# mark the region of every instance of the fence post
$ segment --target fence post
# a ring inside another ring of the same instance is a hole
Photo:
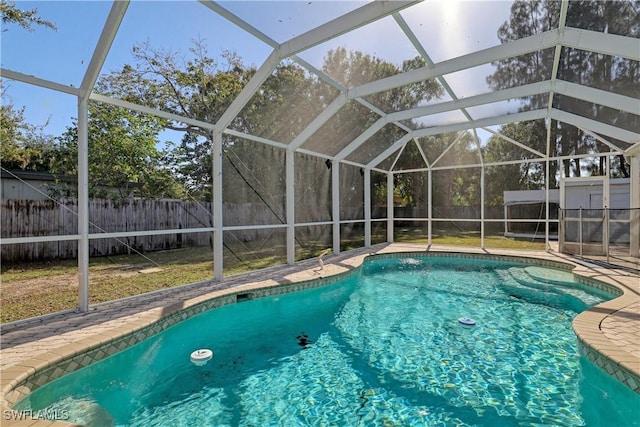
[[[579,212],[579,254],[581,258],[583,254],[583,230],[582,211],[582,207],[580,207]]]

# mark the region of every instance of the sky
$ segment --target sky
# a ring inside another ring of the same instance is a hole
[[[67,85],[79,86],[112,5],[109,1],[18,1],[15,5],[21,9],[36,9],[42,18],[55,23],[57,32],[41,26],[30,32],[13,25],[3,25],[0,56],[2,67]],[[131,49],[134,45],[147,42],[155,48],[183,52],[186,56],[196,37],[204,40],[210,55],[215,56],[224,50],[236,51],[247,65],[260,66],[273,49],[196,1],[157,1],[135,0],[130,3],[101,73],[106,74],[132,62]],[[428,0],[400,13],[435,63],[499,44],[496,34],[497,28],[509,17],[510,1],[480,1]],[[219,2],[222,6],[280,43],[361,6],[365,2],[349,1],[296,0],[292,1],[241,1]],[[327,50],[340,46],[362,51],[400,65],[403,60],[417,56],[416,51],[392,17],[388,17],[300,53],[300,57],[319,68]],[[76,99],[72,96],[4,79],[10,101],[17,107],[25,106],[25,118],[30,123],[43,127],[46,134],[59,135],[72,124],[71,117],[77,117]],[[459,98],[489,91],[484,78],[492,71],[490,65],[445,76]],[[450,122],[460,120],[461,113],[452,113],[438,119]],[[513,109],[513,106],[495,106],[499,109]]]

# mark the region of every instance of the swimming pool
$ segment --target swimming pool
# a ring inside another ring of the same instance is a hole
[[[609,297],[565,284],[570,275],[520,264],[471,259],[407,257],[376,259],[366,262],[358,275],[321,288],[225,306],[191,318],[131,348],[41,387],[16,405],[16,410],[67,411],[73,421],[92,425],[168,425],[343,425],[633,425],[640,397],[580,357],[570,323],[578,312]],[[215,357],[203,367],[189,361],[192,350],[212,348]],[[461,316],[475,319],[473,328],[459,323]]]

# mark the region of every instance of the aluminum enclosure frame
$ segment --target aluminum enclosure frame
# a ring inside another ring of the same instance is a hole
[[[223,280],[223,233],[238,228],[225,226],[222,217],[222,135],[232,135],[285,149],[286,224],[246,226],[241,229],[286,228],[286,257],[289,264],[295,263],[295,227],[300,226],[295,217],[295,153],[309,154],[332,161],[332,221],[318,224],[332,224],[333,253],[340,253],[340,224],[352,222],[340,220],[340,162],[362,168],[364,179],[364,216],[365,246],[371,246],[371,223],[378,221],[387,221],[387,241],[393,241],[393,175],[402,173],[427,172],[430,186],[425,189],[429,207],[427,218],[413,218],[428,223],[428,244],[431,244],[433,216],[431,211],[433,171],[461,168],[481,168],[481,219],[455,219],[463,221],[479,221],[481,225],[481,247],[484,247],[484,223],[495,221],[484,217],[485,167],[512,164],[517,161],[486,162],[481,156],[477,164],[458,166],[439,166],[438,161],[447,151],[429,165],[423,152],[424,168],[400,171],[380,168],[380,163],[417,138],[451,132],[473,131],[479,148],[476,129],[482,129],[535,155],[534,160],[545,164],[546,201],[545,240],[549,249],[549,184],[550,162],[571,158],[626,155],[632,167],[632,190],[640,187],[640,133],[553,108],[554,95],[558,94],[640,116],[640,99],[557,79],[561,48],[571,48],[640,61],[640,41],[635,38],[566,27],[568,0],[562,1],[558,28],[538,34],[435,63],[399,13],[420,1],[374,1],[280,44],[219,4],[209,0],[198,0],[203,6],[270,46],[273,50],[238,96],[216,123],[208,123],[97,94],[92,91],[129,5],[129,1],[114,1],[79,89],[13,70],[0,69],[1,77],[72,95],[78,100],[78,195],[78,235],[46,236],[2,239],[2,245],[63,240],[78,240],[79,306],[82,311],[89,310],[89,241],[97,238],[170,234],[177,230],[161,230],[120,233],[90,233],[88,218],[88,100],[97,101],[208,129],[212,134],[214,223],[212,227],[181,229],[181,233],[212,232],[213,236],[214,280]],[[426,62],[427,66],[354,87],[345,87],[298,56],[300,52],[386,17],[392,17],[410,42]],[[289,59],[340,91],[339,95],[289,143],[241,133],[228,128],[230,124],[283,59]],[[472,96],[454,92],[445,75],[501,60],[542,50],[555,49],[550,80]],[[380,116],[377,121],[332,156],[302,148],[303,144],[350,101],[357,102]],[[437,79],[452,100],[404,111],[382,112],[366,100],[367,96],[430,79]],[[572,156],[551,156],[551,119],[575,126],[607,145],[612,151]],[[488,127],[529,120],[545,120],[547,128],[546,152],[539,152]],[[467,108],[543,94],[548,94],[547,108],[474,120]],[[347,159],[350,155],[386,125],[395,125],[407,133],[365,164]],[[387,174],[387,219],[371,219],[371,198],[370,187],[372,170]],[[460,110],[466,121],[413,130],[403,125],[401,120]],[[636,191],[630,206],[640,208],[640,191]],[[626,150],[615,141],[635,144]],[[638,238],[631,243],[638,256]],[[633,230],[640,230],[637,217]]]

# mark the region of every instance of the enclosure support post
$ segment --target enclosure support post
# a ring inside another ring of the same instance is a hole
[[[371,230],[372,232],[371,222],[371,170],[368,168],[364,168],[364,213],[365,225],[364,229],[365,233],[365,247],[371,247]]]
[[[550,185],[550,164],[549,157],[551,154],[551,121],[548,117],[546,120],[546,139],[545,172],[545,249],[548,253],[551,250],[549,237],[550,231],[549,216],[550,218],[550,201],[549,197]],[[559,47],[557,47],[557,53],[559,61]],[[557,71],[557,66],[553,69]]]
[[[610,157],[608,154],[605,159],[606,169],[604,176],[603,189],[603,209],[610,207],[610,168]]]
[[[432,243],[432,210],[433,190],[432,171],[430,167],[428,170],[428,192],[427,196],[428,204],[428,225],[427,229],[428,233],[428,239],[427,243],[429,247]]]
[[[339,173],[340,163],[337,161],[332,161],[331,171],[332,173],[332,209],[333,231],[333,253],[336,254],[340,253],[340,181]]]
[[[564,210],[561,208],[559,208],[558,213],[558,249],[560,253],[564,253],[564,228],[565,230]]]
[[[545,250],[549,253],[551,249],[550,244],[550,198],[549,200],[550,184],[549,180],[550,172],[550,163],[548,159],[545,162]]]
[[[393,173],[389,172],[387,175],[387,243],[393,243],[394,239],[394,184]]]
[[[604,211],[604,215],[603,238],[603,248],[605,252],[607,263],[609,263],[609,225],[610,227],[609,220],[609,208],[605,206]]]
[[[294,162],[295,154],[294,150],[287,150],[285,159],[286,163],[285,167],[286,171],[285,177],[286,195],[285,204],[286,202],[286,220],[287,224],[286,241],[287,264],[291,265],[295,263],[295,166]]]
[[[481,168],[481,182],[480,180],[481,188],[481,195],[480,193],[481,198],[480,205],[481,227],[481,234],[480,245],[481,249],[485,249],[485,169],[484,164]]]
[[[636,257],[640,257],[640,156],[629,157],[631,179],[630,186],[630,256]]]
[[[565,235],[567,228],[565,208],[566,208],[566,204],[565,200],[566,196],[566,182],[561,178],[559,185],[559,195],[560,199],[559,202],[559,206],[558,241],[559,245],[558,249],[560,253],[564,253],[565,249]]]
[[[78,140],[78,151],[77,155],[78,175],[78,258],[79,292],[79,309],[84,312],[89,310],[89,215],[88,166],[88,100],[90,96],[112,44],[129,4],[129,1],[113,2],[108,16],[79,87],[77,136]]]
[[[610,161],[610,157],[608,154],[605,159],[606,168],[604,176],[605,176],[605,181],[603,184],[603,203],[604,215],[603,234],[602,232],[603,240],[603,249],[607,258],[607,262],[609,262],[609,234],[609,208],[611,204],[610,201],[610,172],[611,168]]]
[[[506,204],[505,204],[503,208],[504,226],[504,235],[506,236],[508,232],[508,218],[509,220],[508,213],[508,208]]]
[[[223,260],[224,252],[223,229],[223,205],[222,164],[222,133],[215,131],[212,136],[212,147],[213,191],[213,200],[212,209],[214,228],[213,238],[214,280],[219,281],[223,281]]]
[[[79,307],[80,311],[85,312],[89,310],[89,272],[88,268],[89,262],[89,220],[88,161],[88,101],[79,97],[78,108],[78,179],[78,229],[79,241],[78,239]]]

